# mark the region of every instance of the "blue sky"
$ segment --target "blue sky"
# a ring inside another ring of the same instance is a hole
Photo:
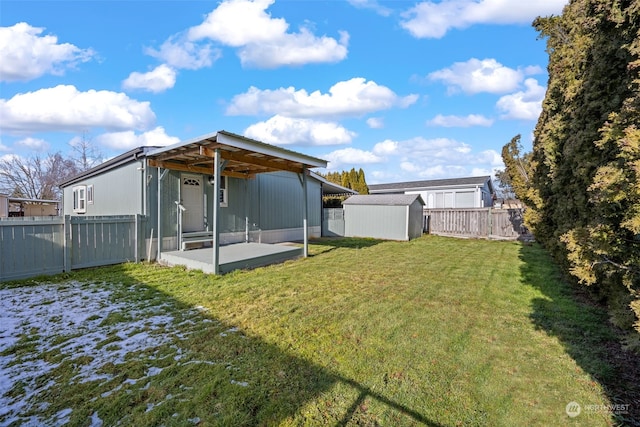
[[[466,0],[414,1],[336,0],[324,1],[283,0],[172,1],[46,1],[2,0],[0,7],[0,156],[42,156],[59,151],[68,155],[83,133],[108,158],[140,145],[166,145],[223,129],[328,160],[330,171],[363,167],[369,184],[377,183],[484,175],[502,167],[500,148],[518,133],[525,147],[529,148],[547,83],[545,43],[531,26],[534,17],[560,13],[567,0]]]

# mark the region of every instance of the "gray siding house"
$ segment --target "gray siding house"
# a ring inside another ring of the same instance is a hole
[[[479,177],[471,177],[405,182],[369,185],[369,194],[420,194],[425,203],[425,209],[456,208],[480,208],[493,206],[494,191],[490,176],[481,176]]]
[[[221,245],[252,242],[262,244],[296,241],[303,241],[306,257],[308,237],[320,237],[323,186],[327,185],[310,172],[311,168],[326,167],[326,161],[223,131],[166,147],[140,147],[125,153],[62,183],[64,214],[73,216],[128,215],[143,215],[147,250],[152,258],[163,259],[162,253],[212,245],[214,251],[211,256],[212,272],[221,272],[219,249]]]
[[[419,194],[406,195],[400,194],[381,194],[377,195],[354,195],[343,201],[345,229],[345,237],[364,237],[393,240],[402,240],[407,241],[421,236],[423,232],[423,210],[424,202]]]

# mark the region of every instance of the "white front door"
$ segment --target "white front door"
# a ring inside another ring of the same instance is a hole
[[[204,220],[204,203],[203,180],[202,175],[182,174],[181,179],[181,202],[186,210],[182,214],[182,228],[183,232],[201,231],[205,229]]]

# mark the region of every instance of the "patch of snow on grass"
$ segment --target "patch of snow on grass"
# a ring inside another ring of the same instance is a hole
[[[52,385],[49,381],[44,386],[39,378],[51,372],[63,362],[76,360],[76,369],[71,382],[83,383],[98,380],[113,380],[113,375],[99,372],[105,364],[118,365],[124,363],[128,355],[170,343],[182,334],[174,323],[174,317],[165,313],[171,311],[170,306],[164,304],[154,306],[148,303],[114,299],[106,284],[93,284],[70,282],[62,284],[45,284],[14,288],[0,289],[0,424],[20,424],[26,420],[24,413],[38,408],[35,397]],[[71,410],[57,413],[55,422],[61,424],[67,423]],[[163,369],[150,367],[147,372],[148,377],[158,375]],[[91,425],[102,425],[100,420],[95,413],[91,418]],[[22,387],[21,393],[15,393],[15,386]],[[46,358],[45,353],[55,357]],[[54,359],[57,363],[46,361]]]

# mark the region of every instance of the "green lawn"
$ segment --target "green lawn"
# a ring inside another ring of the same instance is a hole
[[[50,387],[31,396],[30,415],[52,419],[68,408],[70,425],[87,425],[93,415],[111,426],[121,420],[124,425],[349,425],[506,426],[615,425],[619,420],[600,407],[613,401],[600,383],[614,380],[615,372],[606,362],[605,344],[616,339],[607,327],[606,314],[594,306],[578,301],[541,248],[517,243],[426,236],[410,242],[385,242],[362,239],[322,240],[310,245],[311,257],[264,268],[218,276],[153,265],[132,264],[80,271],[54,278],[57,283],[93,283],[112,291],[113,302],[159,306],[174,317],[178,332],[173,341],[126,357],[125,362],[105,364],[97,371],[110,374],[107,380],[73,381],[75,372],[86,362],[55,354],[49,356],[61,364],[38,381]],[[25,359],[34,341],[26,334],[20,342],[0,355],[19,354],[16,363]],[[564,408],[573,401],[582,405],[582,414],[570,419]],[[126,321],[127,309],[117,316],[112,313],[103,323]],[[119,337],[105,337],[104,349],[118,344]],[[24,390],[17,386],[9,392],[20,397]],[[28,286],[33,280],[0,287]]]

